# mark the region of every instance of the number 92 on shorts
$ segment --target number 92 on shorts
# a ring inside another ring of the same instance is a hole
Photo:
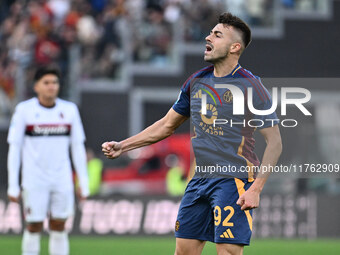
[[[193,178],[189,183],[182,199],[175,227],[175,237],[180,238],[195,239],[199,240],[210,241],[216,243],[227,243],[245,245],[249,245],[252,231],[252,210],[242,211],[240,206],[236,204],[239,197],[253,184],[246,179],[228,178]]]

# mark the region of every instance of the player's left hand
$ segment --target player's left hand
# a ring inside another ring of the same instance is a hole
[[[17,197],[8,195],[8,199],[12,202],[19,203],[20,202],[20,198],[21,196],[20,195],[18,196]]]
[[[241,206],[241,211],[253,209],[258,207],[259,205],[260,197],[260,193],[252,190],[250,189],[249,189],[243,193],[239,198],[236,204]]]

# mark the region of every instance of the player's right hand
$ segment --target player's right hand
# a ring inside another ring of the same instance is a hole
[[[20,201],[20,195],[18,196],[17,197],[8,195],[8,199],[12,202],[19,203]]]
[[[86,200],[87,198],[87,196],[84,196],[82,193],[82,191],[80,187],[79,186],[76,190],[76,195],[80,203],[81,202],[82,202]]]
[[[109,142],[106,142],[102,144],[102,150],[107,158],[112,159],[116,158],[120,156],[122,152],[122,148],[121,143],[113,141]]]

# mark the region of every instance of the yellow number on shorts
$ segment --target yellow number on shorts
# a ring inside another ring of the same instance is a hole
[[[229,221],[234,214],[234,208],[230,206],[226,206],[225,208],[224,206],[224,211],[228,211],[229,210],[230,212],[223,222],[222,224],[223,226],[227,226],[231,227],[234,226],[234,223],[230,222]]]
[[[215,206],[214,210],[214,214],[215,224],[217,227],[221,222],[221,208],[219,206]]]
[[[223,226],[227,226],[230,227],[234,226],[234,223],[230,222],[229,221],[234,214],[234,208],[230,206],[226,206],[225,208],[224,206],[224,211],[230,211],[226,218],[224,220],[222,224]],[[219,206],[215,206],[214,211],[214,215],[215,225],[218,226],[221,222],[221,208]]]

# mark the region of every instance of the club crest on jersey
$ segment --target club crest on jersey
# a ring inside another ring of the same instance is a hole
[[[175,226],[175,231],[177,232],[178,231],[180,226],[180,223],[177,219]]]
[[[31,208],[30,207],[26,207],[24,211],[25,216],[26,215],[30,215],[31,213]]]
[[[62,112],[60,112],[60,118],[63,119],[64,119],[64,116]]]
[[[230,90],[227,90],[223,95],[223,100],[227,103],[229,104],[233,102],[233,96]]]

